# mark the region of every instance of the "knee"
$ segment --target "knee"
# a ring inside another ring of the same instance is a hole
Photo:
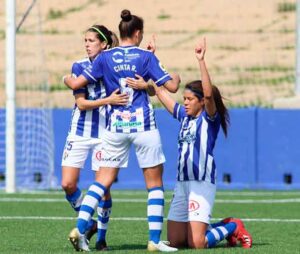
[[[202,249],[206,248],[206,244],[205,237],[200,237],[196,239],[189,239],[188,242],[189,248],[198,249]]]
[[[77,183],[75,182],[73,182],[62,180],[61,184],[62,188],[66,193],[66,194],[70,194],[74,193],[77,189]]]

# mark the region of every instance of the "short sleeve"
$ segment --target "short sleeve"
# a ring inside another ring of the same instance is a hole
[[[105,57],[101,56],[105,53],[101,53],[103,54],[97,56],[93,62],[91,66],[90,64],[82,73],[83,76],[87,79],[89,83],[94,83],[99,81],[103,76],[103,64],[104,60],[102,59]]]
[[[84,69],[83,68],[80,64],[76,62],[72,66],[72,76],[76,78],[80,75],[81,75]],[[76,90],[73,90],[73,95],[80,94],[80,93],[84,93],[86,92],[86,88],[84,87]]]
[[[205,111],[204,110],[203,115],[208,122],[219,124],[221,122],[221,118],[219,113],[217,111],[214,116],[209,116],[207,112]]]
[[[158,59],[153,53],[150,53],[149,58],[147,69],[148,75],[155,83],[157,86],[161,86],[165,84],[168,80],[171,80],[171,78],[169,74],[164,68],[163,66]]]
[[[187,116],[187,114],[186,114],[184,109],[180,104],[176,103],[174,107],[173,113],[173,117],[180,121],[181,122],[183,118]]]

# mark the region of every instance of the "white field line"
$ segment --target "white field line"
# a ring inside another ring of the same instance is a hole
[[[238,204],[253,204],[257,203],[262,204],[272,204],[293,203],[300,203],[300,198],[292,198],[290,199],[257,199],[259,200],[251,199],[216,199],[214,203]],[[53,202],[57,203],[64,202],[68,202],[64,199],[58,198],[0,198],[0,202],[26,202],[45,203],[49,203]],[[113,202],[120,203],[146,203],[148,199],[127,199],[113,198]],[[166,202],[170,202],[171,200],[166,198]]]
[[[300,196],[300,192],[298,191],[245,191],[247,192],[241,191],[243,192],[237,191],[218,191],[217,194],[219,196]],[[136,190],[138,191],[130,190],[112,190],[112,194],[114,195],[118,195],[137,196],[143,194],[147,193],[146,192],[145,190]],[[18,194],[41,195],[64,195],[64,191],[20,191],[22,192],[18,192]],[[170,191],[166,191],[165,193],[170,195],[174,192]],[[1,191],[0,191],[0,195],[6,193]]]
[[[72,221],[77,219],[74,217],[58,217],[48,216],[50,217],[44,216],[0,216],[0,220],[72,220]],[[300,223],[300,219],[290,219],[270,218],[242,218],[243,221],[250,222],[270,222],[289,223]],[[110,220],[115,221],[147,221],[147,218],[139,217],[111,217]],[[214,221],[219,221],[223,219],[224,218],[215,218],[211,220]]]

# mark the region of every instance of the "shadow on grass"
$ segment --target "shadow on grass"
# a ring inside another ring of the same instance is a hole
[[[145,251],[147,250],[147,246],[146,245],[138,244],[123,244],[121,245],[109,245],[109,251],[118,251],[135,250],[145,250]],[[95,248],[91,248],[91,250],[96,251],[96,249]]]

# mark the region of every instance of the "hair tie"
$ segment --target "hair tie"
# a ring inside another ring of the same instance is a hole
[[[108,45],[108,40],[104,34],[97,28],[95,27],[91,27],[91,29],[93,29],[97,31],[103,38]]]

